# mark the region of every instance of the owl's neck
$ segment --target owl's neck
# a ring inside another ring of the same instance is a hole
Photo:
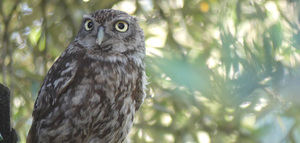
[[[112,64],[116,63],[120,63],[127,64],[130,62],[131,64],[132,62],[134,63],[138,66],[140,67],[144,67],[143,59],[144,59],[143,55],[138,53],[130,54],[127,55],[122,53],[117,53],[101,54],[102,55],[90,53],[90,51],[87,51],[86,56],[92,59],[99,61],[107,62]]]

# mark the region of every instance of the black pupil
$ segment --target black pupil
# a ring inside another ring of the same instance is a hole
[[[87,26],[88,28],[92,28],[93,27],[93,23],[92,22],[88,22]]]
[[[118,28],[120,29],[124,29],[125,26],[124,23],[118,23]]]

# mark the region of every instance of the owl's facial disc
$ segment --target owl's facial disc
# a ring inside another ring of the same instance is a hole
[[[103,41],[104,37],[104,29],[101,25],[98,29],[97,37],[96,42],[99,47]]]

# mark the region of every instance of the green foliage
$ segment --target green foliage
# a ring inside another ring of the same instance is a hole
[[[82,16],[97,9],[108,8],[113,8],[126,11],[138,18],[146,36],[147,56],[146,60],[148,81],[147,97],[141,109],[137,114],[134,127],[131,131],[129,139],[134,143],[149,142],[169,143],[173,142],[180,143],[184,142],[217,143],[293,143],[300,142],[300,103],[299,90],[300,78],[299,63],[300,43],[299,12],[300,1],[295,0],[172,0],[53,0],[1,0],[0,5],[0,51],[1,81],[9,86],[13,94],[12,106],[13,116],[13,125],[20,137],[21,142],[25,142],[26,135],[31,124],[31,114],[34,102],[44,76],[55,60],[74,37],[79,27]]]

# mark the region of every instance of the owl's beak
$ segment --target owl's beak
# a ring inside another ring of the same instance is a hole
[[[100,46],[104,38],[104,29],[101,25],[98,29],[97,37],[96,42],[98,45],[99,46]]]

